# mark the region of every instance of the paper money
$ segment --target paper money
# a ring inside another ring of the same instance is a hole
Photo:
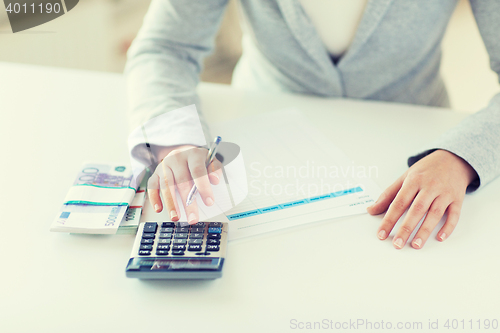
[[[145,200],[145,189],[141,187],[137,192],[132,202],[129,206],[124,217],[120,224],[118,229],[117,234],[136,234],[139,225],[143,207]]]
[[[71,205],[63,205],[61,211],[51,227],[50,231],[77,233],[102,234],[115,234],[119,226],[120,222],[124,217],[127,210],[127,206],[106,206],[84,205],[73,204]]]
[[[117,188],[130,186],[132,175],[130,168],[122,165],[115,165],[91,163],[83,165],[82,170],[78,174],[73,185],[79,185],[83,184],[104,186]]]
[[[133,175],[129,167],[122,165],[114,165],[98,163],[87,163],[80,170],[73,185],[68,192],[63,205],[51,227],[51,231],[78,233],[105,234],[115,234],[124,218],[128,207],[135,195],[135,189],[130,187]]]

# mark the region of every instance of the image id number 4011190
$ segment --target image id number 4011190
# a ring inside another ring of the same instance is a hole
[[[10,14],[14,13],[17,14],[37,14],[48,13],[46,14],[55,13],[60,13],[62,9],[60,3],[55,2],[53,4],[49,2],[45,3],[26,2],[24,3],[9,3],[6,7],[6,12]]]

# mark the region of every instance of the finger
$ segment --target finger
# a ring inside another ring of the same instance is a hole
[[[399,219],[410,205],[414,199],[417,193],[417,186],[407,185],[403,184],[403,185],[390,205],[388,210],[382,221],[378,231],[378,238],[382,240],[386,239],[395,225]]]
[[[412,247],[416,249],[422,248],[433,231],[441,219],[450,203],[449,200],[444,199],[442,196],[438,196],[432,203],[423,222],[415,236],[412,242]]]
[[[460,215],[463,200],[458,202],[454,202],[448,206],[446,222],[445,223],[438,233],[437,239],[440,241],[443,241],[449,237],[454,230],[458,222]]]
[[[159,188],[159,177],[155,172],[148,180],[147,186],[147,190],[148,196],[150,203],[153,208],[157,213],[161,212],[163,208],[160,195]]]
[[[186,164],[182,165],[184,163],[177,163],[170,165],[175,181],[177,188],[181,197],[182,204],[186,213],[188,224],[193,224],[197,223],[199,218],[198,211],[198,207],[195,199],[190,206],[186,206],[186,201],[189,193],[194,183],[193,183],[190,172]]]
[[[209,173],[208,175],[210,183],[214,185],[218,185],[223,176],[222,171],[222,165],[220,161],[216,159],[214,159],[214,160],[209,166],[208,171],[209,169]]]
[[[377,215],[382,213],[386,211],[392,201],[393,201],[401,187],[403,183],[405,174],[399,178],[382,193],[374,204],[367,208],[368,213],[372,215]]]
[[[205,164],[206,156],[203,156],[203,154],[190,154],[188,158],[188,164],[190,171],[192,177],[199,193],[202,199],[207,206],[210,206],[214,204],[214,198],[212,190],[207,174],[207,170]]]
[[[395,248],[400,249],[405,245],[408,239],[415,228],[428,210],[435,197],[424,191],[420,191],[412,202],[407,214],[403,222],[394,237],[393,244]]]
[[[179,212],[177,205],[177,200],[174,200],[175,196],[176,196],[175,191],[175,184],[173,174],[171,169],[167,165],[162,163],[162,167],[163,177],[160,177],[161,185],[160,185],[165,205],[169,213],[170,217],[172,221],[179,221]]]

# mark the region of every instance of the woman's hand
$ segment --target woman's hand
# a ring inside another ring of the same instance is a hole
[[[170,217],[172,221],[179,221],[180,212],[175,195],[175,186],[178,189],[186,214],[189,223],[193,224],[198,222],[199,217],[197,204],[195,199],[189,206],[185,206],[187,197],[193,185],[193,180],[205,205],[210,206],[214,204],[214,199],[211,184],[217,185],[222,177],[221,166],[220,162],[216,158],[207,168],[211,171],[207,175],[207,169],[205,165],[208,150],[190,145],[185,145],[172,148],[163,148],[156,154],[162,162],[160,162],[155,171],[148,181],[148,196],[151,204],[157,213],[162,211],[164,204],[169,212]],[[162,193],[165,202],[163,204],[160,195],[160,189]]]
[[[438,240],[443,241],[451,235],[458,221],[467,186],[478,177],[476,172],[469,164],[459,157],[445,150],[436,150],[413,165],[394,183],[383,192],[375,203],[366,210],[373,216],[387,211],[377,232],[378,238],[382,240],[386,239],[398,220],[409,207],[408,213],[393,240],[393,244],[396,249],[400,249],[405,245],[415,228],[427,212],[426,217],[412,241],[412,248],[419,249],[423,247],[431,233],[443,216],[447,212],[446,222],[437,234]]]

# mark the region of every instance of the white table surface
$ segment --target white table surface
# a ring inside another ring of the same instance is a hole
[[[464,320],[467,328],[471,319],[477,332],[477,319],[500,320],[499,220],[500,180],[495,181],[466,198],[459,224],[452,236],[442,244],[432,237],[421,251],[407,247],[395,251],[390,241],[381,242],[374,235],[382,217],[363,215],[320,222],[269,234],[230,242],[223,278],[211,281],[144,281],[126,278],[124,270],[129,257],[134,237],[129,235],[97,236],[50,233],[49,228],[78,169],[85,160],[127,161],[126,95],[123,76],[114,74],[76,71],[1,63],[0,93],[2,162],[1,224],[0,332],[294,332],[291,319],[302,323],[328,320],[339,323],[360,320],[388,324],[422,322],[423,332],[428,330],[429,320],[438,322],[441,332],[447,319]],[[375,180],[383,189],[406,170],[406,158],[420,147],[463,119],[467,115],[442,109],[395,104],[237,91],[225,86],[202,83],[200,91],[207,119],[212,122],[289,107],[300,109],[359,164],[377,166],[380,174]]]

